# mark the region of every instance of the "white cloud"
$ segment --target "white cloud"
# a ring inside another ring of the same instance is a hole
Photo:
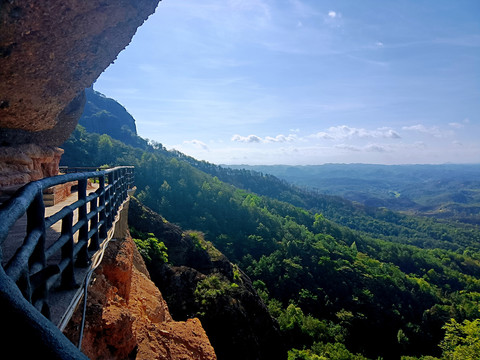
[[[357,152],[361,151],[361,148],[356,146],[345,144],[338,144],[340,145],[336,145],[335,148],[343,150],[353,151]]]
[[[337,28],[341,27],[343,22],[342,19],[342,14],[336,11],[332,10],[330,10],[327,14],[323,16],[325,24],[333,28]]]
[[[378,47],[383,47],[384,45],[384,43],[379,41],[378,41],[374,44]]]
[[[358,129],[352,128],[349,127],[345,125],[341,125],[341,126],[330,127],[328,130],[327,134],[330,135],[331,138],[336,139],[343,139],[352,137],[356,134],[358,134]]]
[[[236,134],[231,139],[231,140],[236,142],[253,143],[259,143],[263,141],[262,138],[259,137],[255,135],[243,136]]]
[[[280,134],[275,137],[271,137],[269,136],[265,137],[264,141],[267,142],[289,142],[294,141],[298,139],[296,135],[292,134],[291,134],[287,136]]]
[[[427,132],[426,126],[419,124],[411,126],[406,126],[402,127],[403,130],[412,131]]]
[[[329,17],[332,18],[332,19],[337,17],[337,13],[334,11],[329,11],[328,14]]]
[[[325,132],[318,132],[318,133],[310,135],[309,137],[314,138],[324,139],[331,140],[335,140],[335,138],[331,135]]]
[[[383,145],[373,144],[369,144],[363,149],[368,152],[379,152],[381,153],[390,151],[387,147]]]
[[[450,126],[457,129],[463,128],[464,126],[463,124],[456,122],[452,122],[448,124],[450,125],[448,126]]]
[[[401,128],[404,130],[409,131],[413,131],[427,134],[437,138],[441,138],[447,135],[443,133],[437,126],[427,127],[425,125],[421,124],[416,124],[418,125],[409,126],[405,126]]]
[[[315,138],[327,139],[332,140],[339,140],[355,138],[379,138],[400,139],[401,137],[397,132],[390,128],[379,128],[375,130],[370,130],[362,128],[358,128],[350,127],[346,125],[337,126],[328,128],[326,132],[319,132],[310,136],[310,137]]]
[[[199,140],[193,139],[195,140],[191,140],[185,141],[183,143],[188,145],[189,144],[201,149],[208,151],[209,151],[209,149],[207,145],[203,142]]]
[[[235,142],[252,143],[279,143],[290,142],[298,140],[298,136],[294,134],[290,134],[287,136],[280,134],[274,137],[270,136],[267,136],[264,138],[254,135],[243,136],[236,134],[230,139]]]
[[[384,145],[376,144],[369,144],[365,146],[357,146],[346,144],[340,144],[335,146],[335,148],[343,150],[351,151],[356,152],[373,152],[380,153],[391,152],[392,150],[388,147]]]
[[[400,139],[401,137],[398,133],[391,129],[387,130],[383,137],[389,138]]]

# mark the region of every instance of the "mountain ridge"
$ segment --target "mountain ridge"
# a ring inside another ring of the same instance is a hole
[[[113,138],[119,140],[128,145],[144,148],[146,147],[146,141],[141,141],[141,137],[138,137],[135,120],[132,116],[121,104],[90,87],[85,89],[86,101],[83,112],[79,120],[78,124],[84,127],[89,133],[107,134]]]
[[[297,166],[281,165],[253,165],[236,165],[226,166],[235,169],[244,169],[271,174],[298,186],[316,191],[323,194],[340,196],[351,201],[355,201],[367,206],[376,207],[385,207],[391,210],[400,211],[404,213],[420,215],[442,219],[448,218],[471,224],[480,224],[479,210],[480,206],[480,194],[477,190],[480,186],[480,164],[446,164],[438,165],[432,164],[398,165],[352,164],[326,164]]]

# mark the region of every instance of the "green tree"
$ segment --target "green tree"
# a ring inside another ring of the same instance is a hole
[[[132,237],[138,249],[144,260],[147,265],[154,263],[157,265],[169,262],[168,261],[168,257],[167,248],[163,242],[156,238],[154,234],[152,233],[145,234],[141,232],[137,231],[133,228],[131,228]]]
[[[99,157],[101,158],[100,161],[103,164],[112,164],[115,160],[115,155],[114,146],[112,140],[108,135],[104,134],[100,136],[100,137],[98,145],[98,149]]]
[[[465,320],[460,324],[455,319],[451,319],[444,327],[445,331],[446,331],[444,340],[441,342],[440,346],[443,351],[443,358],[450,360],[476,360],[480,359],[480,318],[473,321]]]

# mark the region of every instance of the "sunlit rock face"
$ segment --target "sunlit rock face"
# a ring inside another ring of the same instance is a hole
[[[0,2],[0,127],[36,131],[52,129],[58,121],[58,116],[69,103],[85,88],[90,86],[100,74],[117,56],[120,51],[127,46],[137,29],[156,8],[159,0],[42,0],[11,0]]]
[[[13,147],[23,144],[35,144],[41,147],[61,145],[68,137],[75,127],[82,112],[85,101],[84,92],[113,61],[122,49],[128,45],[137,29],[155,9],[159,0],[11,0],[0,0],[0,146]],[[39,152],[48,152],[48,147]]]
[[[153,359],[176,360],[182,359],[201,360],[216,360],[216,355],[205,332],[200,321],[196,318],[185,321],[173,321],[167,305],[158,289],[151,280],[143,260],[130,236],[128,234],[125,240],[112,241],[106,249],[102,265],[94,272],[92,284],[89,288],[85,330],[82,343],[82,350],[90,359]],[[82,307],[78,307],[64,332],[73,342],[78,343],[80,324],[82,320]]]
[[[33,181],[58,174],[60,157],[63,153],[62,149],[56,147],[46,146],[41,146],[33,144],[23,144],[23,145],[8,147],[0,147],[0,182],[4,187],[8,187]]]

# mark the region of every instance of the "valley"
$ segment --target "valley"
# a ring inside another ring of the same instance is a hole
[[[474,224],[480,224],[480,164],[409,165],[338,164],[326,164],[313,166],[290,166],[280,165],[265,166],[229,165],[230,168],[251,170],[263,173],[271,174],[290,183],[316,191],[323,194],[338,196],[371,207],[385,207],[389,209],[409,214],[413,214]]]
[[[146,240],[160,243],[157,257],[147,252],[147,265],[157,285],[170,303],[173,317],[199,316],[220,359],[266,359],[275,352],[274,358],[295,359],[386,359],[445,358],[452,347],[447,347],[446,329],[476,326],[476,319],[480,319],[480,231],[477,224],[397,212],[384,206],[376,207],[289,183],[273,175],[248,169],[234,169],[197,160],[177,151],[169,151],[161,144],[137,138],[135,146],[127,145],[105,134],[91,133],[79,125],[64,146],[63,165],[72,166],[134,165],[138,204],[133,227],[138,223],[138,244],[147,244]],[[249,330],[253,321],[270,338],[265,338]],[[253,336],[238,338],[227,329],[235,329]],[[402,195],[404,188],[388,188]],[[275,347],[279,336],[284,348]],[[380,192],[380,181],[372,187]],[[248,353],[237,350],[246,347],[252,351]]]

